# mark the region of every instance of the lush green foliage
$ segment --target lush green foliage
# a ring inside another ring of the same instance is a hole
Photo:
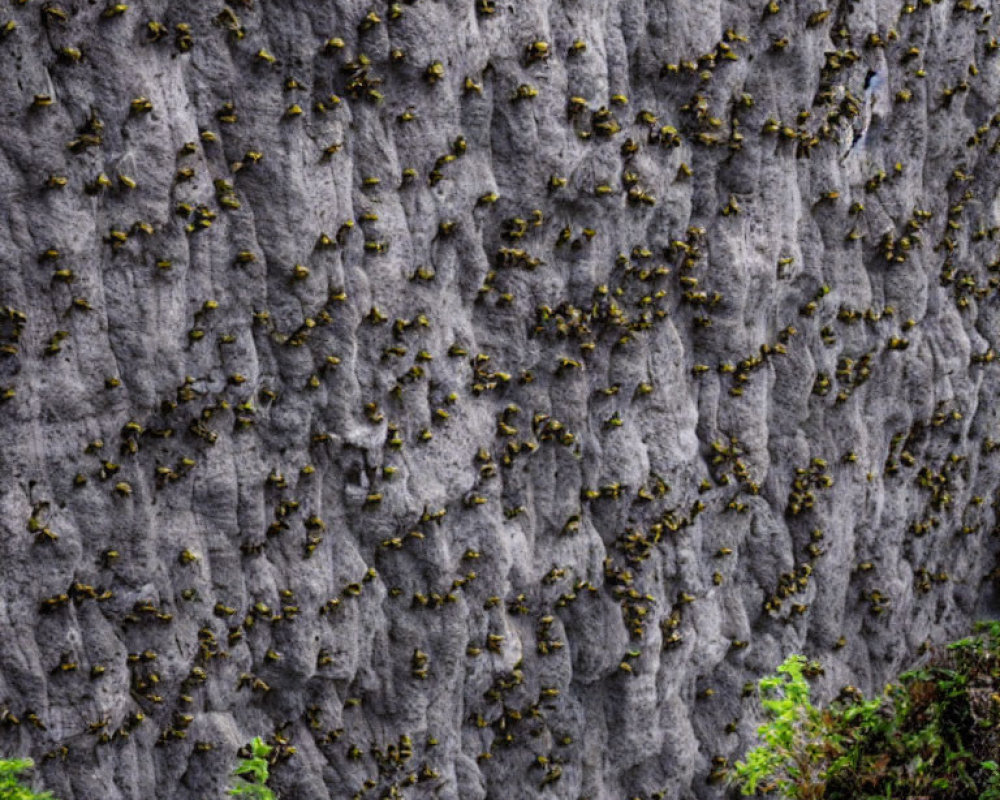
[[[763,744],[748,753],[745,761],[737,763],[731,777],[746,795],[770,793],[792,800],[869,800],[912,797],[924,800],[1000,800],[1000,621],[978,624],[975,634],[933,653],[927,665],[904,673],[877,698],[865,700],[857,690],[847,690],[824,710],[810,704],[804,656],[792,655],[778,669],[777,674],[759,680],[760,698],[768,720],[757,729]]]
[[[777,669],[777,675],[762,678],[758,684],[762,704],[768,719],[758,729],[758,734],[764,743],[747,754],[746,761],[735,764],[735,778],[746,795],[776,791],[786,797],[806,800],[823,797],[826,775],[824,769],[826,742],[829,731],[822,712],[810,703],[809,687],[804,674],[806,657],[792,654]]]
[[[37,793],[30,788],[23,785],[17,777],[22,773],[32,768],[34,764],[31,759],[0,759],[0,800],[54,800],[53,796],[48,792]]]
[[[251,757],[241,759],[231,775],[236,781],[236,785],[227,791],[227,795],[234,796],[247,797],[253,800],[277,800],[274,792],[266,786],[269,774],[267,757],[273,749],[259,737],[255,737],[251,744]]]

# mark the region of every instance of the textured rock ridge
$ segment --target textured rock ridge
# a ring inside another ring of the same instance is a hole
[[[534,1],[367,3],[19,0],[0,13],[0,185],[3,189],[0,284],[0,753],[34,755],[46,786],[65,800],[220,797],[236,750],[259,733],[276,746],[274,785],[287,798],[705,798],[722,796],[722,767],[751,743],[756,714],[743,686],[797,650],[823,663],[817,693],[878,686],[929,639],[944,639],[1000,605],[994,593],[998,429],[996,359],[1000,57],[992,4],[970,0]]]

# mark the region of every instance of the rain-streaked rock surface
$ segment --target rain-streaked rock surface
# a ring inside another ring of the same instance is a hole
[[[27,0],[1,12],[0,437],[0,754],[35,756],[44,784],[65,800],[220,797],[237,748],[259,734],[278,746],[274,784],[285,798],[704,798],[720,796],[719,764],[745,751],[758,718],[742,687],[796,650],[823,662],[816,691],[828,699],[846,682],[875,689],[928,640],[943,640],[1000,606],[994,595],[997,467],[998,103],[1000,63],[992,3],[969,0],[650,1],[279,2]]]

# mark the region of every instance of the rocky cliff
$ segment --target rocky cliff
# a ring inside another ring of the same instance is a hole
[[[335,1],[15,0],[0,12],[0,209],[0,576],[0,753],[36,756],[44,784],[65,800],[220,797],[237,748],[259,733],[277,746],[274,784],[284,798],[607,799],[722,797],[721,768],[750,745],[757,714],[742,687],[795,650],[821,661],[816,691],[829,698],[846,682],[873,689],[929,640],[942,640],[999,605],[991,589],[997,544],[997,326],[1000,55],[992,2],[968,0],[597,0]]]

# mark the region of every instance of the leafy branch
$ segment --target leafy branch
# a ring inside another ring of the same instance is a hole
[[[231,775],[235,780],[235,785],[227,790],[228,796],[246,797],[252,800],[276,800],[276,795],[266,784],[269,777],[269,771],[267,758],[273,748],[265,743],[260,737],[255,737],[251,743],[251,757],[241,759]]]

